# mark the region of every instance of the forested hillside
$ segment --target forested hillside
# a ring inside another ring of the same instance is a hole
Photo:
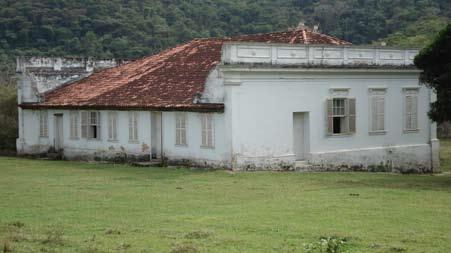
[[[422,45],[426,39],[413,39],[407,38],[426,35],[436,30],[448,21],[451,16],[451,1],[447,0],[76,0],[0,0],[0,46],[2,53],[10,55],[82,55],[100,57],[134,58],[152,53],[196,37],[211,37],[284,30],[297,25],[302,18],[308,25],[319,24],[322,32],[339,37],[357,44],[370,43],[388,36],[388,41],[393,44]],[[418,25],[423,26],[417,31]]]
[[[451,1],[447,0],[76,0],[0,0],[0,84],[14,83],[10,78],[14,71],[14,57],[20,55],[81,56],[88,56],[102,58],[134,58],[155,53],[164,49],[197,37],[213,37],[286,30],[290,27],[294,27],[303,19],[308,26],[319,25],[320,31],[358,44],[368,44],[383,40],[390,45],[416,46],[421,48],[451,19]]]

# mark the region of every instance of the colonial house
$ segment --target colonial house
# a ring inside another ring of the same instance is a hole
[[[19,90],[19,137],[17,141],[18,152],[22,154],[42,154],[51,151],[61,153],[66,159],[141,160],[165,159],[170,163],[181,163],[241,170],[276,169],[325,170],[405,171],[430,172],[439,170],[438,143],[436,136],[436,126],[428,119],[427,112],[435,97],[434,93],[419,82],[420,71],[413,66],[413,59],[419,50],[368,46],[355,46],[348,42],[304,28],[282,32],[222,38],[197,39],[151,56],[128,62],[66,58],[17,58],[17,71],[21,79]]]

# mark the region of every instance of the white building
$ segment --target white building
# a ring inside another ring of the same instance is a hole
[[[413,66],[413,58],[419,51],[383,47],[357,46],[335,38],[304,29],[279,33],[250,35],[218,39],[198,39],[152,56],[121,64],[111,61],[99,61],[51,58],[19,58],[17,72],[22,76],[19,91],[20,132],[17,144],[18,152],[24,154],[41,154],[53,150],[60,151],[66,159],[143,160],[166,158],[170,163],[179,163],[244,170],[271,169],[338,170],[407,171],[426,172],[439,171],[438,142],[436,135],[436,126],[428,119],[427,112],[435,97],[431,90],[419,83],[420,71]],[[118,65],[98,72],[93,70]]]

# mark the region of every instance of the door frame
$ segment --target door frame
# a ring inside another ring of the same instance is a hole
[[[57,152],[62,151],[64,146],[64,125],[63,114],[61,113],[55,113],[54,116],[54,147]]]
[[[158,159],[162,158],[163,154],[163,113],[161,112],[155,111],[151,111],[153,112],[150,112],[151,117],[150,132],[151,130],[150,137],[151,135],[150,146],[151,146],[150,151],[151,159]]]
[[[301,111],[299,112],[293,112],[293,134],[292,138],[293,144],[293,152],[297,161],[301,161],[308,160],[310,152],[310,142],[309,119],[310,117],[309,112],[305,112]],[[298,117],[301,116],[302,128],[302,135],[296,133],[297,128],[296,125],[296,121],[297,123],[296,117]],[[296,139],[301,136],[302,136],[302,144],[300,144],[302,147],[302,153],[301,158],[298,151]]]

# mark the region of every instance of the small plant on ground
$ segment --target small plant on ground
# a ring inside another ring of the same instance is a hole
[[[0,245],[1,245],[1,253],[6,253],[13,252],[13,245],[9,240],[5,240],[3,241],[2,241]]]
[[[180,243],[175,243],[170,252],[173,253],[195,253],[199,252],[197,248],[193,243],[189,242],[184,242]]]
[[[25,224],[23,222],[19,221],[13,221],[15,222],[11,222],[7,225],[14,227],[21,228],[25,226]]]
[[[192,231],[186,234],[185,237],[185,238],[190,239],[203,239],[209,237],[211,234],[211,232],[203,230],[195,230],[197,231]]]
[[[319,241],[312,243],[305,244],[304,247],[307,253],[340,253],[344,252],[344,247],[347,242],[347,238],[341,238],[334,236],[328,237],[321,237],[320,236]]]
[[[46,237],[43,241],[44,244],[63,245],[64,245],[64,240],[63,235],[64,237],[64,231],[62,226],[58,224],[55,224],[50,226],[47,232],[47,236]]]
[[[107,229],[105,232],[106,235],[120,235],[121,233],[122,232],[118,229]]]

